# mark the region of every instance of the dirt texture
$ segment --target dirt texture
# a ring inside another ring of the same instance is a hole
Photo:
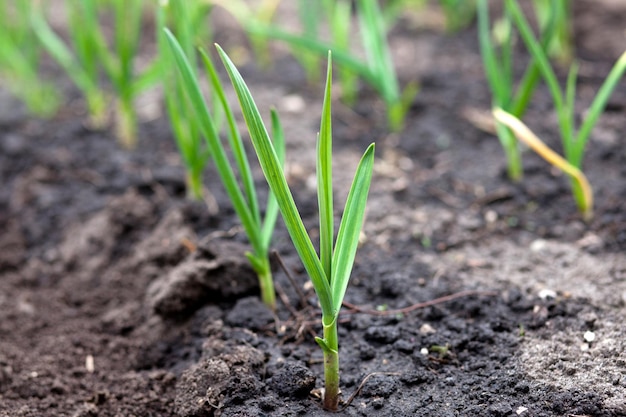
[[[570,193],[568,179],[530,152],[524,154],[525,178],[517,185],[506,180],[504,156],[496,137],[476,127],[475,116],[491,107],[474,27],[449,35],[422,21],[406,18],[391,34],[390,41],[402,83],[416,79],[422,84],[402,133],[387,134],[380,100],[365,86],[354,110],[334,102],[336,207],[342,207],[358,159],[369,143],[377,142],[375,170],[363,236],[339,325],[342,416],[626,416],[626,255],[626,156],[623,133],[626,129],[626,83],[619,85],[591,138],[583,165],[596,194],[595,218],[587,224],[580,219]],[[279,302],[275,315],[259,301],[257,281],[246,260],[247,242],[212,166],[206,172],[207,201],[190,203],[185,197],[184,172],[164,116],[142,121],[139,145],[135,151],[121,150],[110,133],[87,129],[73,102],[50,121],[33,120],[14,99],[0,93],[0,416],[182,416],[321,416],[322,354],[313,337],[321,332],[317,302],[281,221],[272,244],[293,276],[292,282],[276,262],[275,276]],[[322,86],[307,86],[303,73],[282,45],[275,45],[276,67],[262,72],[250,62],[241,69],[264,115],[274,104],[282,116],[287,138],[287,174],[306,224],[316,240],[315,139],[321,110]],[[577,114],[582,114],[625,43],[626,6],[620,1],[574,1],[577,55],[582,59]],[[560,149],[555,120],[545,88],[541,87],[525,121],[556,149]],[[218,40],[232,50],[241,36],[225,17]],[[261,194],[266,190],[258,168],[254,167]],[[283,18],[293,18],[293,11],[283,10]]]

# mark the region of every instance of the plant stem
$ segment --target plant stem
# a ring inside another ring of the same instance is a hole
[[[523,175],[523,170],[521,154],[518,148],[514,134],[509,128],[497,122],[496,125],[497,135],[501,142],[507,159],[507,172],[509,179],[515,182],[521,182]]]
[[[276,299],[273,278],[269,262],[267,262],[267,269],[263,271],[257,271],[257,276],[258,274],[261,296],[262,300],[265,305],[269,307],[272,311],[276,311]]]
[[[202,200],[202,172],[201,168],[198,173],[197,170],[191,169],[187,169],[186,179],[187,187],[187,193],[189,198],[195,200]]]
[[[337,322],[336,316],[329,325],[324,324],[323,332],[324,336],[325,344],[323,348],[324,362],[324,366],[325,388],[323,404],[325,409],[333,411],[337,411],[339,400],[339,362],[338,345]]]
[[[117,100],[116,113],[116,121],[115,126],[117,138],[124,148],[129,149],[133,149],[136,147],[137,137],[137,124],[135,111],[133,107],[132,98],[121,97]]]
[[[102,129],[107,125],[107,100],[104,93],[96,88],[85,91],[86,100],[89,114],[89,123],[90,127],[97,130]]]

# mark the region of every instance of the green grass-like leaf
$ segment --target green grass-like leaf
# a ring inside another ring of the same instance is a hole
[[[332,172],[332,144],[331,97],[332,66],[329,52],[327,72],[327,80],[325,90],[320,129],[318,137],[317,150],[317,177],[320,235],[320,259],[327,277],[330,280],[332,276],[332,265],[334,229],[333,195]]]
[[[250,92],[234,64],[218,45],[218,51],[237,94],[250,136],[265,177],[274,195],[291,239],[312,282],[319,299],[322,313],[323,337],[316,337],[316,341],[322,349],[324,356],[325,390],[324,404],[327,409],[336,410],[338,405],[339,385],[339,366],[337,320],[352,270],[365,213],[365,206],[373,172],[374,154],[374,144],[369,146],[358,165],[348,196],[334,248],[332,242],[334,232],[332,176],[332,147],[331,100],[332,70],[330,52],[328,63],[326,84],[317,153],[318,202],[320,213],[320,257],[316,252],[298,210],[281,167],[281,163]]]
[[[212,87],[218,102],[223,108],[228,127],[228,139],[243,186],[244,192],[240,187],[233,169],[219,136],[207,104],[203,97],[197,78],[182,48],[169,30],[165,29],[165,35],[174,57],[186,92],[192,104],[198,123],[225,189],[242,224],[253,250],[246,255],[258,276],[263,300],[270,308],[275,309],[275,296],[269,259],[269,247],[278,211],[272,192],[269,192],[265,219],[261,218],[252,174],[241,138],[238,132],[234,115],[228,103],[216,70],[209,57],[204,51],[200,49],[200,54],[203,61]],[[276,161],[276,169],[282,174],[284,155],[284,141],[277,114],[273,113],[272,118],[278,155],[274,154]],[[270,145],[274,149],[268,134],[264,132]]]
[[[331,297],[330,284],[301,218],[283,172],[275,149],[265,127],[257,107],[246,84],[233,63],[223,50],[218,46],[218,51],[225,66],[238,97],[245,121],[262,169],[271,190],[275,196],[286,226],[296,249],[315,287],[324,314],[333,314],[333,305]]]

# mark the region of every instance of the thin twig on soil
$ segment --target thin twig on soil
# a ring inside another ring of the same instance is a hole
[[[357,313],[369,314],[379,316],[396,315],[400,314],[404,315],[415,310],[447,302],[460,298],[477,295],[480,296],[495,296],[499,293],[495,291],[485,291],[467,290],[430,300],[425,302],[419,303],[400,309],[381,311],[363,308],[344,301],[343,305],[349,309],[346,313],[352,314]]]
[[[301,289],[297,284],[291,273],[286,266],[278,252],[274,250],[272,254],[278,262],[281,268],[285,273],[288,279],[294,288],[298,295],[300,299],[301,304],[303,307],[307,306],[306,296],[304,294]]]

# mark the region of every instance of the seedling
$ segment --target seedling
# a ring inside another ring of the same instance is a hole
[[[105,4],[111,7],[114,25],[113,46],[109,48],[102,26],[99,22],[98,2],[93,0],[68,3],[69,16],[68,23],[71,46],[67,44],[50,28],[40,7],[33,7],[31,21],[36,34],[46,50],[61,66],[85,96],[93,127],[103,127],[107,121],[107,102],[106,93],[100,84],[100,71],[102,67],[113,87],[115,99],[115,127],[118,140],[127,148],[135,147],[137,136],[137,124],[134,100],[140,92],[156,84],[160,75],[160,69],[154,66],[139,76],[135,73],[134,66],[140,35],[143,1],[108,0]]]
[[[281,0],[263,0],[256,2],[255,6],[251,6],[249,1],[241,0],[210,0],[213,4],[221,6],[234,16],[242,27],[248,32],[250,43],[257,61],[262,68],[268,68],[272,65],[272,60],[269,49],[269,45],[266,37],[258,35],[250,29],[257,26],[266,26],[271,24],[279,4]]]
[[[439,0],[439,5],[444,15],[446,30],[450,32],[456,32],[466,27],[471,23],[475,16],[476,0]],[[409,10],[417,11],[418,14],[429,2],[426,0],[388,0],[382,3],[383,11],[386,21],[390,22],[394,22],[402,12]]]
[[[312,2],[308,0],[297,0],[298,16],[302,25],[302,29],[305,36],[310,37],[317,38],[320,29],[319,25],[326,7],[327,3],[334,3],[336,2],[320,1]],[[298,60],[305,72],[308,81],[312,84],[317,83],[319,79],[320,59],[319,55],[306,50],[302,50],[297,48],[292,48],[292,55]]]
[[[440,0],[439,2],[446,18],[446,26],[448,31],[453,32],[459,31],[470,24],[475,14],[476,2],[475,0]]]
[[[231,164],[221,141],[209,107],[202,94],[197,76],[180,44],[169,30],[165,28],[164,32],[172,53],[184,90],[192,104],[192,108],[197,119],[197,125],[205,140],[207,148],[215,164],[222,183],[241,222],[252,247],[252,252],[246,253],[247,257],[258,276],[263,301],[270,309],[275,309],[275,292],[269,258],[269,248],[278,213],[278,207],[271,191],[268,196],[265,216],[262,220],[253,178],[242,140],[238,132],[234,115],[227,102],[225,94],[217,73],[208,55],[200,48],[200,54],[212,86],[216,93],[226,117],[229,144],[235,160],[235,166]],[[272,111],[272,120],[274,144],[277,154],[277,169],[281,172],[285,154],[283,135],[277,114]],[[236,167],[244,187],[240,187],[235,175]]]
[[[498,108],[494,108],[493,113],[496,120],[511,129],[519,140],[523,142],[548,162],[570,176],[576,185],[576,188],[580,190],[583,204],[580,208],[585,219],[590,219],[593,211],[593,195],[591,187],[586,177],[582,171],[570,163],[551,149],[542,141],[520,120],[511,114],[506,112]]]
[[[302,24],[305,38],[319,40],[322,21],[325,17],[327,22],[331,41],[335,49],[350,54],[350,49],[351,34],[353,29],[352,20],[352,2],[343,0],[324,0],[320,2],[313,2],[306,0],[299,0],[299,14]],[[292,53],[301,63],[310,82],[315,82],[319,79],[320,65],[320,58],[324,58],[322,54],[294,44],[292,48]],[[356,100],[358,92],[358,74],[340,65],[339,73],[342,101],[351,106]]]
[[[362,37],[362,41],[366,54],[365,62],[345,50],[345,44],[338,45],[320,40],[316,37],[312,37],[305,35],[296,35],[268,25],[256,25],[249,28],[249,32],[284,41],[295,47],[325,55],[330,49],[339,65],[357,74],[370,85],[376,89],[386,104],[388,127],[395,132],[401,129],[410,105],[418,91],[417,85],[413,83],[408,84],[404,91],[400,90],[399,85],[386,38],[386,23],[382,12],[376,0],[358,0],[356,4],[360,30]]]
[[[281,162],[250,92],[234,64],[218,45],[218,50],[238,97],[250,136],[266,180],[275,196],[288,232],[317,293],[322,311],[323,336],[315,339],[323,351],[325,382],[324,407],[330,410],[337,410],[339,398],[339,368],[337,320],[353,266],[365,212],[365,207],[373,170],[374,154],[374,143],[368,147],[359,164],[347,199],[336,240],[333,245],[334,230],[333,211],[332,164],[331,96],[332,70],[330,52],[328,56],[327,77],[320,130],[317,147],[317,179],[320,228],[320,251],[318,256],[304,226],[281,166]]]
[[[39,60],[41,52],[41,48],[29,23],[32,4],[32,0],[18,0],[11,2],[0,2],[0,77],[4,79],[6,85],[16,97],[24,101],[29,110],[38,115],[46,117],[50,116],[57,110],[60,100],[59,93],[53,85],[42,81],[39,72]]]
[[[44,15],[43,7],[39,4],[32,8],[31,20],[32,26],[39,40],[46,50],[58,63],[65,71],[75,85],[80,89],[86,100],[91,125],[95,128],[101,128],[106,125],[107,117],[107,103],[104,91],[99,87],[98,72],[98,66],[95,54],[97,41],[94,37],[95,30],[84,30],[85,27],[95,28],[97,22],[93,20],[95,15],[95,5],[90,0],[80,6],[89,12],[81,18],[82,13],[77,12],[75,7],[68,7],[69,15],[68,24],[69,30],[73,37],[73,41],[76,51],[76,57],[72,53],[70,48],[52,29],[48,24]]]
[[[205,38],[206,34],[197,33],[204,28],[200,23],[211,10],[197,1],[190,2],[186,0],[161,0],[157,15],[157,20],[159,47],[159,56],[162,61],[163,79],[163,87],[166,107],[173,133],[186,170],[187,193],[190,198],[199,200],[203,198],[202,181],[202,175],[210,156],[207,146],[201,136],[200,128],[191,103],[186,94],[183,82],[177,75],[176,64],[163,29],[169,25],[177,34],[177,39],[189,62],[192,71],[197,72],[196,38]],[[221,125],[219,120],[221,108],[215,94],[216,88],[211,88],[212,94],[213,112],[211,116],[217,126]]]
[[[496,35],[500,47],[498,48],[490,30],[488,6],[487,0],[478,0],[478,29],[481,53],[486,77],[492,93],[492,101],[494,106],[499,107],[521,118],[526,110],[541,75],[538,64],[535,59],[530,61],[522,78],[516,90],[514,89],[513,70],[513,28],[511,18],[510,3],[505,3],[504,17],[497,28]],[[523,173],[521,154],[513,132],[501,124],[496,122],[497,135],[504,150],[507,160],[507,170],[509,178],[515,181],[521,180]],[[545,29],[542,43],[540,47],[545,48],[552,36],[554,25],[548,25]]]
[[[571,4],[570,0],[559,0],[555,1],[537,0],[533,0],[533,4],[539,25],[543,30],[553,22],[555,29],[548,43],[547,49],[549,56],[556,58],[562,63],[569,63],[573,60],[574,49],[572,40],[571,21]]]
[[[511,0],[506,0],[506,4],[510,10],[514,21],[526,46],[537,63],[542,76],[549,88],[556,109],[565,158],[569,164],[577,169],[581,170],[585,147],[592,130],[603,111],[610,96],[626,70],[626,52],[621,55],[598,91],[589,109],[584,116],[583,121],[578,131],[576,131],[574,109],[576,91],[577,65],[573,64],[570,68],[564,91],[560,86],[554,71],[550,64],[545,52],[535,37],[528,23],[517,4]],[[592,216],[592,199],[590,199],[590,189],[586,190],[583,183],[571,174],[572,178],[572,189],[577,206],[586,219]],[[552,158],[540,152],[543,157],[550,162],[554,163]]]

